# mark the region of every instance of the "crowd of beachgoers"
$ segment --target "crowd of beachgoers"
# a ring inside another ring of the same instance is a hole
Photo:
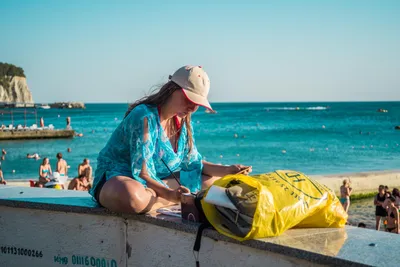
[[[400,234],[399,222],[400,200],[400,190],[397,188],[393,188],[391,191],[388,186],[383,185],[379,185],[377,193],[374,198],[373,203],[375,207],[375,229],[379,231],[381,229],[381,225],[383,222],[384,231],[392,233]],[[347,213],[350,205],[350,197],[353,190],[350,185],[350,180],[345,179],[342,186],[340,188],[340,202]],[[360,222],[357,226],[365,228],[367,224]]]
[[[49,188],[62,189],[76,190],[83,191],[89,191],[91,187],[91,182],[93,170],[90,164],[90,160],[86,158],[77,166],[78,172],[78,176],[67,182],[68,177],[68,173],[70,166],[64,158],[61,152],[56,154],[56,165],[53,173],[53,170],[50,164],[50,160],[46,157],[42,159],[42,161],[38,167],[38,180],[30,180],[30,186],[33,187]],[[27,159],[31,159],[40,160],[41,158],[38,153],[29,154],[29,152],[26,156]],[[2,169],[0,163],[0,184],[6,185],[8,183],[4,177]],[[4,149],[2,149],[2,154],[1,159],[2,161],[6,160],[7,151]],[[66,151],[71,152],[70,147]]]

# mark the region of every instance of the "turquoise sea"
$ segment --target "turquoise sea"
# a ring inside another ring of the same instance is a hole
[[[213,108],[217,111],[216,115],[207,113],[201,108],[193,116],[197,145],[199,150],[208,161],[224,164],[240,163],[252,165],[254,173],[263,173],[278,169],[291,169],[310,174],[328,174],[395,169],[400,169],[400,130],[394,130],[395,125],[400,125],[400,102],[362,102],[306,103],[214,103]],[[38,119],[43,115],[46,125],[52,124],[57,128],[64,128],[66,116],[71,116],[73,129],[85,136],[71,139],[8,141],[0,141],[0,147],[6,150],[7,154],[2,163],[5,179],[22,179],[37,178],[40,161],[25,158],[27,153],[39,153],[41,157],[49,157],[54,170],[56,153],[61,151],[71,168],[69,176],[76,176],[78,164],[86,157],[91,160],[91,164],[95,169],[97,155],[107,141],[112,132],[121,121],[127,108],[127,104],[86,104],[86,110],[52,109],[38,109]],[[13,114],[14,125],[24,124],[24,113]],[[7,125],[11,123],[10,114],[2,113],[1,118],[3,123]],[[28,126],[36,122],[34,113],[27,113]],[[386,109],[387,113],[377,112],[378,109]],[[72,149],[71,153],[66,152],[68,147]]]

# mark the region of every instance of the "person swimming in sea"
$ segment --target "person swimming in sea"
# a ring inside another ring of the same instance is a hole
[[[351,189],[349,180],[345,179],[344,181],[343,179],[343,184],[340,188],[340,201],[343,207],[347,214],[350,204],[350,196],[352,192],[352,187]]]
[[[35,159],[36,160],[40,159],[40,157],[38,153],[30,154],[28,152],[26,157],[29,159]]]

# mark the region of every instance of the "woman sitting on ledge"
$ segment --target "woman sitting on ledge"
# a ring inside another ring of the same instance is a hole
[[[190,191],[195,191],[210,186],[217,178],[230,174],[234,174],[248,168],[247,174],[252,168],[240,165],[223,166],[210,163],[202,160],[202,156],[197,150],[193,136],[193,126],[191,122],[191,114],[197,110],[199,105],[212,110],[207,98],[210,81],[205,71],[199,66],[186,66],[177,70],[167,83],[163,85],[159,91],[132,104],[126,114],[124,119],[114,132],[105,146],[99,154],[93,187],[90,192],[99,204],[114,212],[123,212],[144,213],[163,206],[179,203],[181,194]],[[170,170],[177,175],[182,187],[172,178]]]

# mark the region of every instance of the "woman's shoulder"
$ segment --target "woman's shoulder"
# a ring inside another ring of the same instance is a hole
[[[147,117],[149,119],[154,119],[157,111],[156,107],[144,104],[141,104],[132,109],[132,111],[128,114],[127,118],[130,119],[134,118],[137,119],[142,119],[145,117]]]

